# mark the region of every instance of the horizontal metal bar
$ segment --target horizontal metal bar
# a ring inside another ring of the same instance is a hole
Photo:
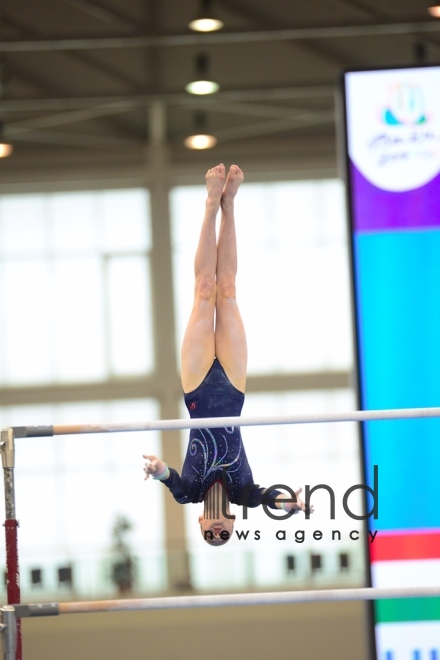
[[[430,408],[420,408],[358,411],[316,414],[294,415],[275,417],[260,416],[250,417],[221,417],[186,419],[162,420],[133,423],[60,425],[50,426],[38,426],[16,427],[17,432],[16,437],[35,437],[39,436],[105,433],[124,432],[180,430],[196,428],[216,428],[242,426],[286,425],[318,423],[358,422],[385,420],[428,418],[435,418],[440,417],[440,406]]]
[[[23,611],[19,616],[40,616],[58,614],[87,613],[95,612],[128,611],[186,608],[238,606],[281,604],[312,602],[335,602],[361,600],[398,599],[436,597],[440,597],[440,585],[431,587],[393,588],[359,588],[278,592],[188,596],[136,599],[51,603],[52,604],[33,604],[28,606],[28,611]]]
[[[35,604],[18,604],[14,606],[15,612],[17,617],[20,618],[38,617],[45,616],[54,616],[59,614],[59,607],[58,603],[39,603]]]
[[[19,427],[13,427],[14,438],[35,437],[48,437],[53,436],[53,426],[21,426]]]
[[[432,33],[440,31],[440,22],[433,21],[373,24],[358,25],[318,27],[260,31],[236,32],[226,32],[203,34],[186,34],[176,35],[108,37],[7,41],[0,42],[0,51],[5,52],[27,52],[126,49],[197,46],[239,43],[254,43],[341,38],[368,36],[403,35],[407,34]]]

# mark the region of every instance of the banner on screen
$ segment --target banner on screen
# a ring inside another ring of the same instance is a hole
[[[350,71],[343,75],[346,148],[346,168],[349,202],[360,404],[363,409],[412,407],[437,405],[440,398],[440,140],[440,66],[367,71]],[[440,574],[440,519],[438,511],[438,466],[440,462],[440,422],[436,419],[370,423],[363,426],[364,461],[367,483],[372,481],[372,465],[378,465],[381,474],[379,512],[375,527],[381,530],[380,543],[370,550],[372,586],[425,586]],[[376,640],[377,657],[383,660],[440,660],[440,599],[416,599],[402,602],[386,601],[375,606]]]

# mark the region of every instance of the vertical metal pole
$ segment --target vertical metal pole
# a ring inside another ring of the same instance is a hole
[[[171,225],[169,201],[170,177],[169,155],[166,143],[166,107],[162,101],[152,102],[149,108],[148,122],[150,142],[147,149],[153,245],[151,262],[153,285],[153,314],[156,367],[155,384],[160,393],[161,418],[179,417],[179,402],[181,398],[181,386],[178,374],[174,337],[175,319],[171,293],[173,288],[171,249]],[[176,507],[169,497],[164,499],[165,515],[165,535],[168,584],[173,588],[188,588],[190,584],[188,554],[186,549],[184,511],[183,507]],[[170,465],[181,465],[183,458],[180,446],[180,433],[175,431],[162,435],[161,439],[163,456]]]
[[[7,605],[1,608],[1,616],[2,624],[1,631],[3,635],[3,654],[4,660],[16,660],[17,644],[17,622],[14,607]]]
[[[6,544],[7,599],[10,605],[20,603],[20,590],[17,531],[18,523],[16,518],[14,478],[15,456],[14,433],[13,428],[1,429],[1,438],[0,447],[2,459],[4,475],[5,508],[6,514],[5,526]],[[21,620],[18,619],[16,623],[16,653],[15,660],[22,660]]]

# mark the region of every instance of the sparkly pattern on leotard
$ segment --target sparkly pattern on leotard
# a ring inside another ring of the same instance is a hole
[[[251,469],[248,462],[239,427],[191,429],[188,447],[181,475],[170,467],[170,477],[163,482],[169,489],[178,503],[201,502],[212,485],[223,478],[227,487],[228,499],[234,504],[245,504],[250,507],[255,507],[262,503],[264,488],[254,483]],[[183,396],[191,418],[231,416],[240,416],[244,401],[244,394],[232,385],[219,361],[216,359],[201,385],[193,391]],[[267,505],[275,509],[274,500],[280,491],[272,491],[267,498]]]

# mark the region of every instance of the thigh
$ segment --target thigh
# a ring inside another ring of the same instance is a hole
[[[231,383],[239,390],[245,392],[247,364],[247,350],[246,337],[244,327],[235,297],[233,298],[224,298],[218,296],[216,310],[215,345],[215,350],[216,356],[222,365]]]
[[[181,356],[181,374],[182,386],[185,393],[191,392],[200,385],[213,363],[215,356],[215,346],[214,323],[215,301],[211,300],[201,299],[196,297],[189,321],[187,326],[182,345]]]

